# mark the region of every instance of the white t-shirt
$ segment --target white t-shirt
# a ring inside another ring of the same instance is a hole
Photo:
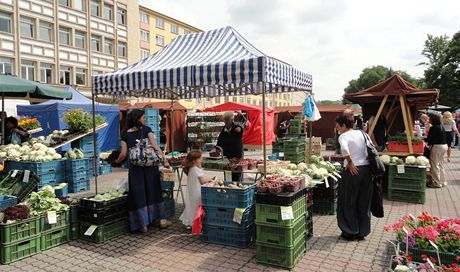
[[[339,141],[341,148],[342,155],[345,156],[349,155],[351,158],[355,166],[361,166],[369,164],[367,157],[368,155],[364,137],[363,133],[359,130],[352,130],[344,133],[339,136]],[[345,159],[344,165],[346,166],[348,162]]]
[[[194,166],[189,169],[187,177],[187,192],[185,200],[185,208],[182,214],[179,219],[183,222],[183,224],[187,226],[191,226],[195,216],[198,207],[201,202],[201,185],[198,178],[203,176],[203,170],[196,166]]]
[[[457,129],[454,121],[453,121],[449,124],[442,123],[444,124],[442,124],[444,128],[445,131],[448,132],[453,132],[451,131],[457,132]]]

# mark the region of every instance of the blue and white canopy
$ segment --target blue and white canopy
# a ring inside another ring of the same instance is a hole
[[[262,84],[266,84],[266,93],[301,91],[312,91],[312,76],[302,72],[289,65],[264,54],[253,46],[230,26],[206,32],[196,33],[180,36],[160,51],[129,67],[106,74],[93,76],[93,90],[95,94],[122,96],[126,95],[158,98],[163,99],[183,99],[235,95],[258,94],[262,93]]]

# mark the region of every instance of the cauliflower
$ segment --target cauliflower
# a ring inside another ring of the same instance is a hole
[[[41,150],[45,148],[47,148],[44,144],[40,143],[34,143],[33,145],[33,149],[36,150]]]
[[[391,163],[396,163],[399,159],[400,158],[393,156],[395,157],[391,157]]]
[[[416,163],[416,158],[413,156],[407,156],[405,160],[405,164],[410,165],[415,165]]]
[[[300,163],[297,165],[297,169],[300,171],[304,171],[307,167],[308,166],[304,163]]]
[[[420,166],[427,166],[429,165],[429,161],[426,157],[422,156],[418,156],[416,159],[416,164]]]
[[[63,157],[59,154],[57,153],[53,155],[53,159],[56,160],[60,159]]]
[[[391,157],[387,155],[381,155],[380,158],[381,159],[383,163],[387,165],[391,163]]]
[[[290,170],[296,170],[297,169],[297,165],[292,163],[291,163],[286,167]]]
[[[46,151],[46,154],[49,155],[54,156],[56,154],[56,150],[52,148],[48,148]]]

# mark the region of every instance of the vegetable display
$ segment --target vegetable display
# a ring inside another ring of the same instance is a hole
[[[257,184],[257,191],[265,193],[266,192],[274,194],[285,192],[294,192],[300,189],[305,188],[305,177],[288,177],[280,175],[275,175],[268,177],[262,181]]]
[[[76,148],[72,148],[74,149],[70,149],[65,153],[65,157],[69,160],[82,159],[84,158],[84,154],[81,149]]]
[[[24,171],[17,171],[11,170],[0,182],[0,195],[9,195],[18,197],[20,202],[23,198],[33,189],[29,183],[38,182],[38,178],[33,175],[29,176],[29,182],[23,182],[24,175]],[[35,177],[36,180],[32,181]]]
[[[121,191],[116,190],[102,194],[98,194],[94,197],[89,199],[89,200],[99,202],[105,201],[109,201],[123,196],[125,194]]]
[[[213,187],[225,188],[238,189],[245,189],[250,188],[246,185],[244,185],[240,183],[234,182],[226,185],[223,181],[217,181],[214,183],[209,184]]]
[[[0,222],[3,223],[7,224],[12,223],[17,220],[20,220],[29,218],[29,208],[25,205],[23,205],[19,204],[14,206],[8,207],[1,211],[0,214]]]
[[[69,130],[73,131],[84,132],[89,131],[93,126],[93,118],[91,113],[83,111],[82,109],[73,109],[65,112],[62,121],[67,125]],[[105,119],[100,115],[95,115],[95,119],[96,127],[101,125],[105,123]]]
[[[417,166],[427,166],[429,165],[429,161],[426,157],[422,156],[416,156],[418,157],[412,156],[407,156],[404,161],[400,158],[395,156],[391,157],[387,155],[381,155],[380,157],[383,162],[387,165],[392,164],[400,165]]]
[[[59,211],[66,210],[70,207],[62,203],[56,196],[53,187],[48,185],[42,188],[39,192],[32,192],[30,197],[26,201],[26,205],[29,207],[31,215],[38,215],[44,213],[48,211]]]
[[[57,150],[50,148],[43,144],[38,142],[32,143],[33,142],[23,143],[22,147],[21,145],[11,144],[0,146],[0,158],[3,158],[4,160],[17,161],[23,161],[42,162],[56,160],[63,157],[55,151]]]
[[[22,117],[18,118],[18,125],[24,129],[26,130],[30,130],[35,129],[40,127],[41,125],[37,118],[32,118],[24,116],[25,117]]]

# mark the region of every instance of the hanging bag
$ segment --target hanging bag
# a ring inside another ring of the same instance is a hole
[[[369,136],[362,131],[361,131],[363,135],[365,142],[367,150],[368,155],[367,159],[368,159],[372,174],[375,176],[383,175],[385,172],[385,166],[381,159],[380,158],[378,152],[374,146],[368,138]]]
[[[153,166],[161,164],[162,160],[161,156],[158,155],[152,146],[150,142],[149,138],[143,138],[142,131],[142,126],[139,130],[140,135],[139,139],[136,139],[136,143],[134,147],[129,148],[129,160],[132,165],[146,167]]]

